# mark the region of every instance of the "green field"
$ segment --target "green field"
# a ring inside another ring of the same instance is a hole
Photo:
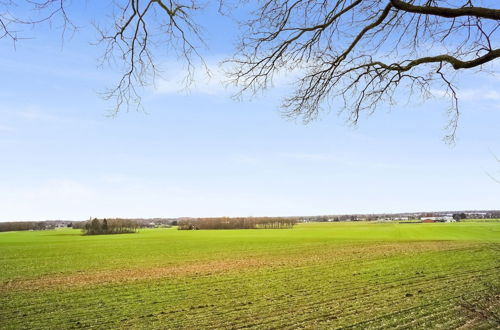
[[[311,223],[298,225],[293,229],[271,230],[233,230],[179,231],[174,228],[143,230],[136,234],[83,236],[76,230],[0,233],[0,329],[125,328],[183,328],[188,329],[219,328],[309,328],[320,329],[343,328],[456,328],[487,329],[498,326],[494,319],[499,316],[500,258],[500,222],[408,224],[384,223]]]

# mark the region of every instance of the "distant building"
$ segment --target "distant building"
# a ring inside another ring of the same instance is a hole
[[[467,212],[465,213],[467,217],[467,218],[472,219],[480,219],[488,217],[486,212]]]
[[[445,215],[445,216],[427,217],[421,217],[422,222],[426,223],[437,222],[455,222],[455,219],[451,216]]]

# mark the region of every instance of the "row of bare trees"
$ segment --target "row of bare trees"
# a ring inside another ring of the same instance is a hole
[[[6,222],[0,223],[0,232],[13,231],[18,231],[39,230],[43,230],[47,229],[46,223],[41,221],[35,222],[31,222],[19,221],[17,222]]]
[[[183,219],[178,221],[178,229],[181,230],[215,229],[286,229],[293,228],[297,221],[297,219],[277,217],[261,217],[253,218],[244,217],[234,218],[223,217],[219,218],[207,218]]]
[[[85,235],[95,235],[112,234],[133,233],[137,232],[139,225],[137,221],[125,219],[101,219],[94,218],[94,219],[81,223],[74,227],[75,228],[80,227]]]

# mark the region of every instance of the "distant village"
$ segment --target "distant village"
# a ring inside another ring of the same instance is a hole
[[[430,212],[418,212],[396,213],[370,214],[357,214],[335,215],[329,215],[306,217],[302,217],[302,221],[309,222],[326,222],[349,221],[386,221],[409,222],[454,222],[469,219],[500,219],[500,210],[465,210],[463,211],[452,211]]]
[[[500,219],[500,210],[466,210],[462,211],[422,212],[394,213],[374,214],[354,214],[332,215],[304,216],[293,216],[273,217],[278,218],[293,220],[297,222],[338,222],[361,221],[380,221],[409,223],[455,222],[470,219]],[[34,230],[50,230],[66,228],[70,228],[81,229],[88,220],[46,220],[44,221],[8,221],[0,222],[0,232],[7,231]],[[203,219],[199,218],[180,217],[182,218],[133,218],[125,220],[135,221],[138,228],[156,228],[176,226],[179,221],[193,219]],[[219,218],[204,218],[207,219],[221,219]]]

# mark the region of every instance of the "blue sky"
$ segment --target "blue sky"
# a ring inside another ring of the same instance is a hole
[[[115,82],[116,72],[96,65],[100,51],[89,43],[96,35],[84,18],[93,14],[91,8],[76,17],[82,27],[81,32],[61,44],[60,33],[46,28],[28,32],[34,38],[21,41],[14,47],[7,40],[0,40],[0,74],[2,81],[0,92],[0,220],[85,219],[89,217],[149,217],[299,215],[435,210],[487,209],[500,208],[500,185],[492,180],[487,173],[497,173],[499,165],[492,154],[500,155],[500,76],[469,72],[459,78],[462,113],[456,146],[452,147],[441,141],[445,133],[447,100],[437,98],[418,105],[399,104],[391,109],[380,107],[374,115],[363,118],[358,127],[351,127],[334,111],[307,125],[283,119],[278,110],[280,98],[291,87],[284,82],[257,97],[247,97],[241,101],[231,99],[232,90],[222,87],[216,64],[231,53],[235,35],[216,31],[232,31],[230,21],[211,14],[204,16],[205,34],[210,48],[203,51],[215,74],[211,80],[199,73],[196,83],[184,92],[179,81],[184,69],[171,57],[160,58],[167,73],[166,79],[145,92],[144,105],[146,112],[123,112],[113,118],[106,116],[111,104],[102,100],[97,93]]]

